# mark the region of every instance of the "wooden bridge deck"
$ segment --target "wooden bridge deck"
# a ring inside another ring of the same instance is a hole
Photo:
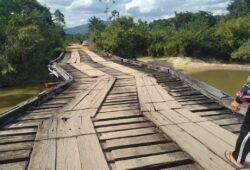
[[[225,161],[224,154],[225,149],[233,149],[243,119],[242,115],[232,113],[222,105],[202,94],[183,81],[168,73],[143,68],[130,64],[103,58],[81,46],[71,47],[58,65],[74,78],[74,83],[58,95],[36,107],[31,108],[21,115],[10,121],[0,129],[0,169],[16,170],[21,169],[40,170],[62,170],[66,169],[73,170],[103,170],[110,169],[114,170],[151,169],[172,169],[176,170],[189,169],[229,170],[234,169]]]

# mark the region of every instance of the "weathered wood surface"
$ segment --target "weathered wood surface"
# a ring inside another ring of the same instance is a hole
[[[165,134],[169,136],[176,141],[179,146],[186,151],[198,162],[206,169],[234,169],[225,161],[224,154],[225,149],[233,149],[233,146],[228,144],[225,140],[228,136],[234,136],[234,134],[229,135],[228,133],[222,134],[223,129],[216,124],[212,123],[213,130],[208,131],[205,126],[203,122],[207,120],[191,112],[190,111],[189,107],[194,110],[198,110],[209,109],[208,107],[194,106],[188,106],[184,107],[173,99],[161,86],[157,85],[156,81],[152,78],[136,70],[127,69],[120,65],[119,67],[115,64],[110,64],[109,62],[105,62],[104,66],[111,67],[127,74],[135,76],[141,110],[143,111],[145,116],[156,124],[162,129]],[[124,166],[133,166],[133,161],[130,165],[125,164]],[[215,105],[216,109],[223,108],[220,106],[216,107]],[[231,137],[231,141],[235,140],[235,138]],[[204,152],[204,156],[199,154]],[[97,58],[95,55],[91,58]],[[203,125],[204,126],[200,126],[199,123]],[[122,170],[123,165],[120,167]],[[214,129],[220,129],[216,131]],[[224,137],[224,140],[220,139]],[[211,108],[213,106],[208,106]],[[169,102],[174,101],[171,103]]]
[[[0,169],[14,168],[19,169],[63,169],[117,169],[185,169],[233,169],[226,161],[224,157],[224,150],[233,148],[237,136],[229,131],[238,131],[242,119],[229,119],[222,121],[219,117],[227,116],[220,105],[206,100],[203,95],[192,89],[187,90],[183,95],[180,87],[188,89],[189,87],[182,83],[181,79],[177,79],[160,74],[156,76],[152,73],[148,73],[107,60],[94,53],[79,46],[72,47],[72,53],[64,58],[59,65],[64,67],[58,69],[65,77],[67,76],[71,79],[75,78],[75,82],[69,90],[56,97],[54,101],[49,102],[32,110],[22,117],[18,118],[16,122],[0,130],[0,162]],[[158,81],[157,76],[166,79],[161,82],[168,82],[170,87],[165,87]],[[209,119],[200,116],[211,114]],[[212,109],[220,110],[223,114],[217,113]],[[197,96],[193,101],[189,96]],[[16,165],[13,160],[19,160]],[[137,65],[141,63],[135,61]]]

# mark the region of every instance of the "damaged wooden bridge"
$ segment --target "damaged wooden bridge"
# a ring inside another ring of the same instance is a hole
[[[50,68],[59,74],[65,81],[57,86],[42,93],[37,96],[18,105],[7,112],[0,114],[0,170],[21,170],[25,169],[34,170],[137,170],[149,169],[154,170],[158,169],[181,170],[199,170],[203,169],[212,170],[229,170],[233,169],[224,158],[224,150],[233,150],[243,119],[244,115],[232,113],[228,108],[229,97],[215,89],[206,90],[202,89],[200,84],[194,84],[188,79],[167,68],[151,67],[146,64],[136,61],[122,59],[118,57],[102,54],[97,54],[80,45],[76,45],[68,48],[67,52],[51,63]]]

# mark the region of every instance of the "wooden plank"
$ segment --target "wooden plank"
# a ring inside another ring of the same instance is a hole
[[[3,162],[10,162],[12,159],[12,161],[21,160],[29,160],[29,157],[31,150],[17,150],[19,151],[14,151],[0,152],[0,161]]]
[[[22,116],[24,117],[17,119],[20,120],[29,120],[42,119],[46,119],[52,117],[53,113],[53,112],[49,114],[32,115]]]
[[[204,110],[218,109],[222,109],[223,107],[223,106],[216,104],[212,104],[214,105],[190,105],[182,106],[185,108],[191,111]]]
[[[158,112],[160,113],[169,120],[172,121],[172,122],[177,124],[182,123],[188,122],[191,120],[189,120],[177,112],[173,110],[167,109],[163,110]]]
[[[242,124],[233,124],[235,125],[231,125],[221,126],[224,128],[229,131],[234,132],[240,132],[240,131]]]
[[[120,161],[116,161],[115,164],[118,170],[123,170],[140,169],[145,169],[150,168],[161,165],[166,165],[175,163],[180,162],[184,162],[190,159],[182,152],[173,152],[175,153],[170,153],[158,155],[145,157],[132,159]]]
[[[61,138],[77,136],[82,135],[91,134],[95,133],[95,130],[93,124],[91,120],[90,115],[88,115],[88,110],[84,110],[86,111],[76,111],[68,112],[64,114],[59,117],[58,118],[57,137],[57,138]]]
[[[57,145],[56,164],[56,169],[61,170],[81,170],[81,164],[79,154],[78,146],[77,141],[75,137],[71,137],[73,138],[66,138],[57,140]]]
[[[154,134],[152,135],[148,135],[136,137],[132,137],[117,139],[107,140],[103,145],[105,150],[115,149],[122,148],[126,147],[139,146],[147,144],[156,144],[168,142],[171,140],[158,134]]]
[[[165,134],[166,134],[172,138],[180,147],[190,155],[205,169],[223,169],[231,170],[235,169],[231,167],[228,163],[208,149],[207,147],[182,129],[180,128],[176,125],[169,125],[167,126],[162,126],[161,128]]]
[[[72,64],[73,67],[86,74],[90,77],[92,78],[104,76],[108,76],[107,74],[99,70],[84,63],[79,63],[81,64]]]
[[[109,161],[115,161],[123,159],[129,159],[137,157],[147,156],[157,154],[161,154],[169,152],[171,152],[179,150],[179,148],[176,144],[172,143],[165,143],[167,144],[162,144],[145,146],[141,146],[129,148],[119,149],[113,150],[111,151]]]
[[[117,125],[127,124],[134,123],[147,122],[147,120],[145,118],[141,117],[137,117],[135,118],[119,119],[115,120],[101,121],[94,122],[95,127],[99,127]]]
[[[69,111],[74,109],[77,105],[78,104],[83,100],[85,99],[87,95],[89,95],[92,90],[99,84],[102,82],[99,80],[95,82],[88,88],[88,89],[83,92],[79,94],[65,106],[64,105],[63,111]]]
[[[0,130],[0,136],[6,136],[15,135],[28,134],[32,134],[36,133],[36,128],[23,128],[21,129],[17,129],[11,130],[13,129],[9,130]]]
[[[24,135],[10,136],[6,136],[0,137],[0,144],[13,143],[22,142],[29,141],[33,141],[35,140],[35,136],[34,134],[32,135]]]
[[[101,113],[105,113],[110,112],[108,113],[123,111],[133,110],[137,109],[138,111],[139,107],[138,106],[136,107],[128,106],[130,107],[120,107],[108,108],[104,108],[102,107],[99,112],[101,115]]]
[[[119,118],[124,118],[137,117],[141,115],[141,112],[140,114],[138,110],[137,112],[131,111],[133,112],[129,111],[121,111],[117,112],[105,113],[98,114],[94,120],[105,120]]]
[[[56,164],[56,140],[52,139],[48,139],[50,140],[44,140],[36,142],[33,149],[31,156],[30,162],[28,168],[28,170],[37,170],[37,169],[41,170],[45,170],[49,169],[51,170],[55,170]]]
[[[43,121],[42,122],[39,126],[37,131],[36,140],[37,141],[41,140],[52,139],[56,138],[56,134],[58,122],[59,121],[55,118],[50,118],[52,119],[48,119]]]
[[[0,169],[3,170],[25,170],[28,163],[27,161],[20,161],[22,162],[17,162],[4,164],[0,164]]]
[[[96,170],[100,169],[105,170],[109,170],[109,169],[108,165],[101,148],[100,145],[100,144],[96,135],[87,135],[83,136],[77,137],[78,147],[82,169],[91,170]]]
[[[167,169],[164,168],[160,170],[202,170],[204,169],[199,166],[200,165],[194,164],[187,164],[189,165],[186,164],[184,165],[177,166],[170,168],[165,168]]]
[[[90,93],[87,97],[86,95],[86,99],[82,100],[82,101],[76,105],[74,109],[84,109],[89,108],[98,109],[101,105],[108,93],[112,87],[116,80],[117,79],[111,78],[110,79],[102,80],[101,84],[104,84],[104,88],[103,86],[102,90],[94,90],[92,94]],[[93,114],[92,116],[94,116]]]
[[[221,125],[226,125],[239,124],[243,123],[243,119],[241,119],[237,117],[237,118],[228,119],[224,119],[218,120],[213,121],[213,123],[217,124],[223,126]]]
[[[96,131],[99,133],[116,131],[127,130],[132,129],[143,128],[148,127],[152,127],[153,125],[154,124],[148,122],[146,123],[139,123],[133,124],[119,125],[106,127],[96,128]]]
[[[111,132],[105,133],[100,134],[99,139],[102,140],[114,139],[119,138],[130,137],[143,135],[152,134],[156,133],[156,130],[153,128],[141,128],[139,129],[127,130],[115,132]]]
[[[213,152],[217,154],[219,156],[226,161],[226,159],[224,155],[225,150],[233,150],[234,148],[234,147],[230,145],[223,140],[220,139],[220,138],[206,130],[202,128],[198,125],[193,123],[187,123],[179,125],[182,129],[186,129],[184,130],[202,143],[207,147]]]
[[[205,121],[207,122],[201,122],[197,124],[211,133],[225,142],[231,145],[231,146],[235,146],[237,138],[237,135],[234,134],[229,131],[224,129],[217,125],[209,121]]]
[[[154,122],[155,125],[160,126],[172,124],[174,123],[172,122],[168,119],[158,112],[144,112],[143,115],[145,115],[150,121]]]
[[[88,50],[84,50],[84,51],[94,62],[98,62],[98,63],[107,61],[94,53]]]
[[[190,121],[195,122],[201,122],[206,121],[206,119],[201,117],[196,114],[189,111],[190,110],[182,109],[177,109],[174,111],[176,111],[182,115],[183,116],[190,120]]]
[[[174,99],[162,86],[158,85],[155,86],[157,86],[157,90],[161,95],[164,99],[166,101],[174,101]]]
[[[0,145],[0,152],[8,151],[23,150],[32,149],[34,144],[34,142],[23,142],[21,143],[13,143]]]
[[[4,129],[8,129],[19,128],[24,128],[33,127],[37,127],[40,123],[40,121],[34,121],[36,122],[31,121],[33,122],[21,122],[13,123],[4,127]]]
[[[227,110],[215,110],[213,111],[207,111],[199,112],[195,112],[195,114],[198,114],[200,116],[207,116],[218,115],[223,114],[227,114],[231,113]]]
[[[147,92],[148,93],[150,97],[152,102],[155,103],[164,102],[165,100],[164,99],[158,91],[156,86],[146,86]]]
[[[175,101],[165,101],[167,102],[153,103],[153,104],[157,112],[158,111],[168,109],[179,109],[183,107],[177,102]]]

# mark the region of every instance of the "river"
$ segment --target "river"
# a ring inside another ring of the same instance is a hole
[[[45,90],[43,82],[36,82],[38,83],[34,83],[24,84],[20,86],[16,86],[5,88],[0,88],[0,113],[5,111],[19,103],[23,101],[36,95],[44,90]]]
[[[172,57],[173,61],[165,61],[165,57],[164,60],[159,59],[150,57],[145,57],[147,58],[142,58],[139,60],[146,62],[163,66],[172,67],[192,77],[193,78],[206,83],[215,87],[221,90],[231,96],[234,97],[237,91],[241,89],[250,74],[250,68],[246,66],[229,64],[227,65],[223,64],[219,64],[199,63],[195,61],[192,60],[194,59],[188,59],[180,57],[178,58],[173,58]]]
[[[246,81],[249,75],[250,75],[250,71],[234,70],[206,70],[208,71],[204,71],[198,72],[200,71],[192,72],[187,72],[187,74],[196,79],[202,81],[215,87],[223,91],[233,97],[235,96],[236,92],[240,89]]]
[[[51,78],[52,77],[48,75],[48,71],[46,70],[40,70],[40,72],[38,73],[34,73],[32,77],[30,77],[30,79],[17,86],[8,87],[4,88],[0,88],[0,113],[6,111],[17,104],[26,100],[37,95],[41,92],[47,89],[45,88],[44,84],[45,80],[50,80]]]

